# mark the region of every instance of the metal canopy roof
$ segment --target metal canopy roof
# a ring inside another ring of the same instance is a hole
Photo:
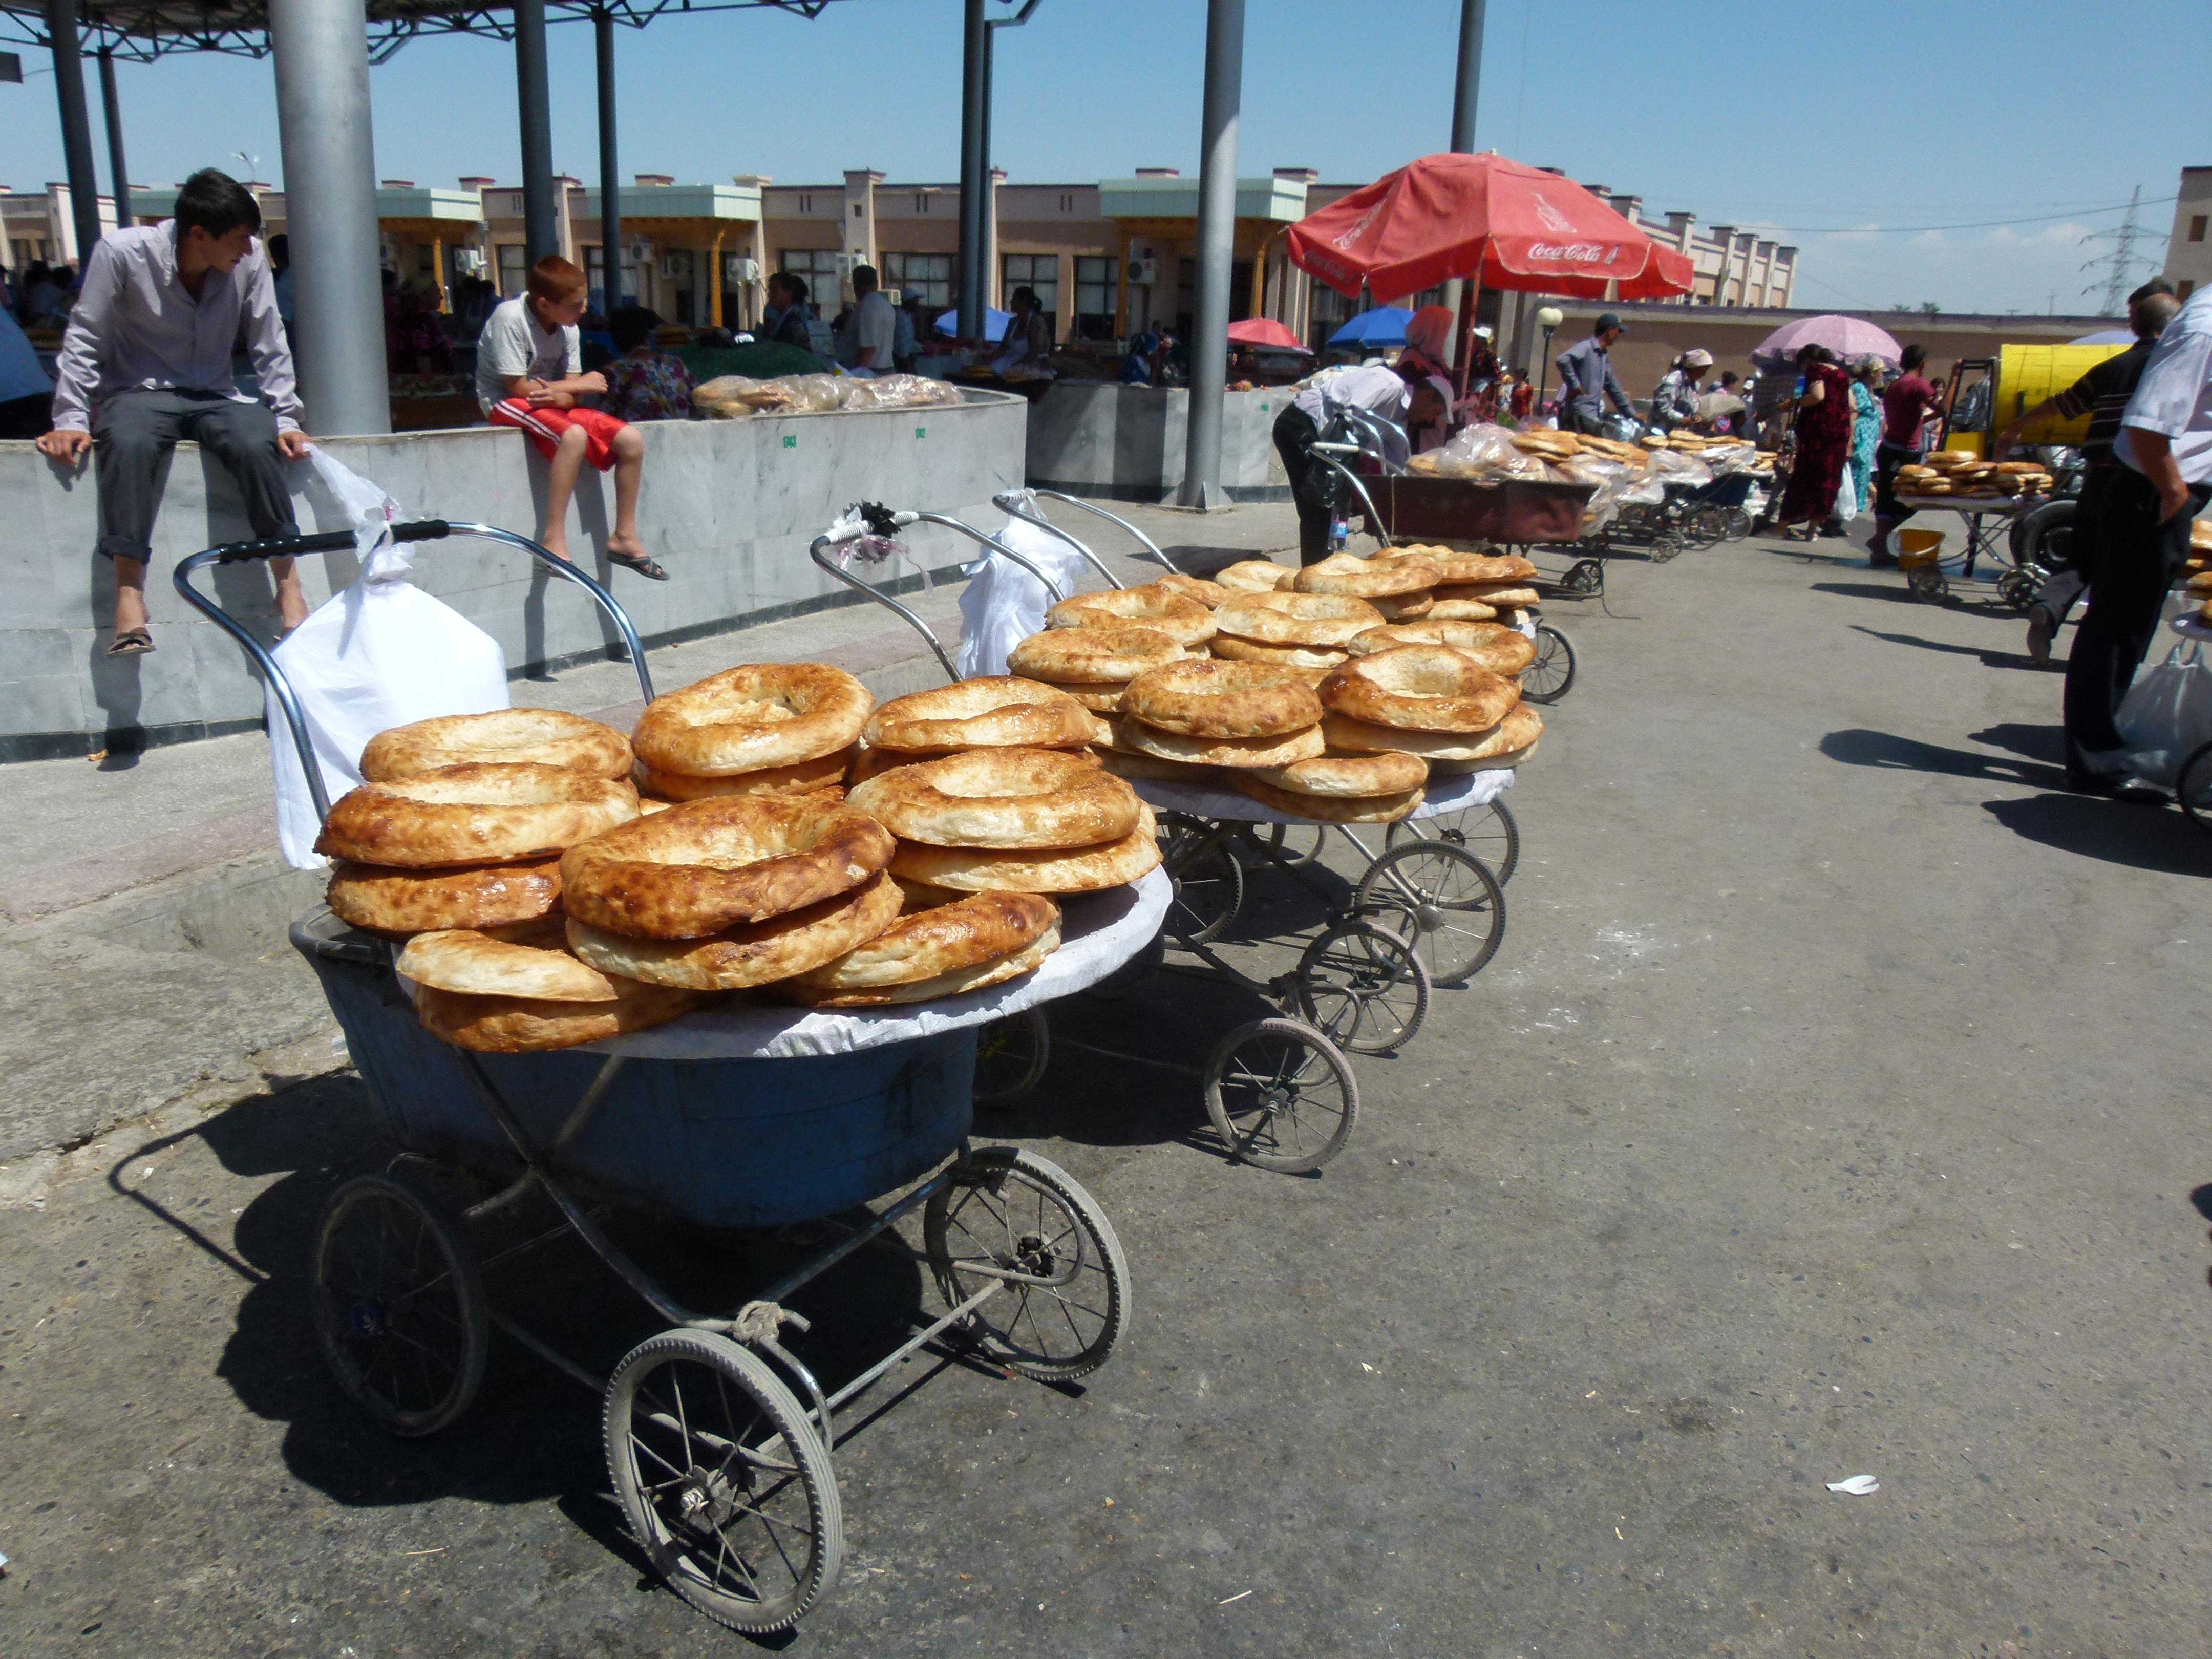
[[[106,50],[119,58],[144,62],[176,52],[214,52],[256,58],[268,55],[268,15],[266,0],[81,0],[82,49],[88,54]],[[511,8],[455,0],[367,0],[371,63],[383,63],[413,38],[444,34],[477,34],[507,40],[513,36]],[[545,0],[549,22],[586,20],[602,10],[621,23],[639,28],[664,15],[771,8],[813,19],[833,0]],[[38,0],[0,0],[0,41],[50,48],[44,5]]]

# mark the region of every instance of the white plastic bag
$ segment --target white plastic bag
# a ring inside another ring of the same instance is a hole
[[[330,800],[361,783],[358,759],[368,739],[389,727],[437,715],[483,712],[509,707],[504,656],[496,641],[459,614],[409,583],[410,548],[389,540],[386,528],[398,512],[388,495],[317,448],[311,456],[324,481],[356,520],[363,557],[362,576],[311,615],[272,653],[298,698]],[[320,825],[289,724],[272,688],[264,695],[275,773],[280,848],[294,868],[320,868],[326,861],[313,849]]]
[[[963,678],[1004,675],[1008,654],[1018,641],[1043,629],[1051,598],[1032,574],[988,548],[981,560],[965,568],[971,579],[959,598],[963,628],[956,664]],[[1042,570],[1066,594],[1074,593],[1087,567],[1070,545],[1044,530],[1008,515],[1005,526],[994,532],[1000,541]]]
[[[2176,645],[2163,661],[2137,675],[2116,717],[2129,771],[2143,781],[2168,789],[2175,786],[2180,766],[2197,748],[2212,740],[2212,667],[2203,663],[2201,647],[2192,641]]]

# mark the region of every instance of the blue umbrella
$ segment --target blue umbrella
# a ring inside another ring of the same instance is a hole
[[[1405,345],[1407,342],[1406,329],[1413,314],[1409,309],[1384,306],[1358,314],[1346,322],[1328,342],[1330,346],[1358,345],[1379,348]]]
[[[994,342],[1002,340],[1012,319],[1011,313],[996,308],[986,307],[985,339]],[[957,333],[958,316],[957,310],[946,310],[938,318],[933,331],[949,337]]]

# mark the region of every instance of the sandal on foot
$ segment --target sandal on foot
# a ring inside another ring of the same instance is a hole
[[[105,654],[112,658],[128,657],[148,653],[155,648],[147,628],[141,627],[119,631]]]
[[[629,556],[611,552],[608,556],[612,564],[632,571],[647,579],[657,581],[665,581],[670,579],[665,569],[648,556]]]

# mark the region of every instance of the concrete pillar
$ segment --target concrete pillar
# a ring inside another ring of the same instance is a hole
[[[82,71],[78,14],[76,0],[46,0],[46,15],[54,67],[57,98],[63,136],[78,268],[80,275],[101,234],[98,190]]]
[[[112,49],[103,47],[98,54],[103,100],[104,119],[108,141],[115,226],[120,230],[134,223],[130,204],[130,186]]]
[[[623,303],[620,260],[622,241],[617,146],[617,111],[615,77],[614,19],[611,13],[603,9],[592,13],[596,55],[601,207],[600,216],[605,302],[609,315]]]
[[[550,101],[544,0],[514,0],[513,9],[525,212],[526,264],[558,252],[550,121]]]
[[[964,0],[963,56],[959,227],[958,332],[963,338],[981,339],[984,330],[986,239],[984,228],[985,195],[989,188],[988,158],[985,152],[988,94],[988,57],[990,32],[984,15],[984,0]]]
[[[390,431],[364,0],[270,0],[270,21],[295,301],[295,354],[311,431],[327,435],[380,434]]]
[[[1244,0],[1209,0],[1202,131],[1196,308],[1192,339],[1185,475],[1181,494],[1182,505],[1206,509],[1228,504],[1219,476],[1237,188],[1237,161],[1244,23]]]

